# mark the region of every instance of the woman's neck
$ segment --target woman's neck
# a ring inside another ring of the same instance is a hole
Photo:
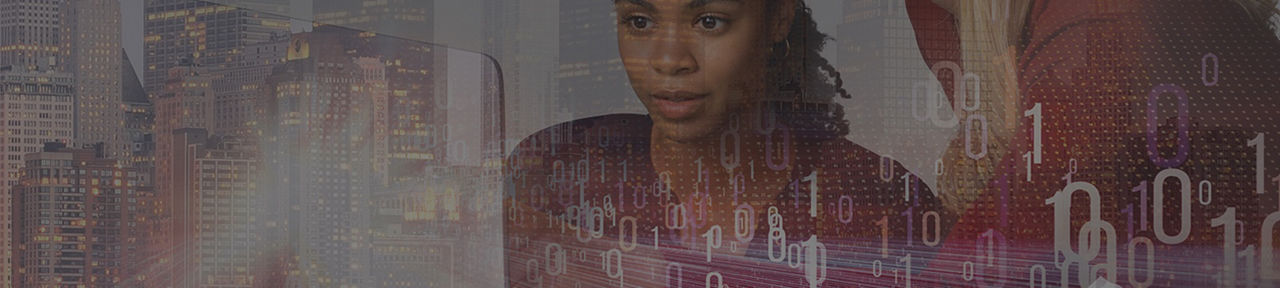
[[[669,139],[656,129],[651,136],[650,157],[656,172],[668,174],[674,197],[687,196],[692,193],[708,193],[717,202],[729,202],[733,199],[748,201],[745,195],[754,195],[773,199],[773,195],[785,187],[794,166],[790,160],[782,158],[795,154],[792,133],[784,133],[778,124],[769,135],[758,133],[753,121],[761,122],[760,113],[739,113],[720,132],[694,139]],[[771,162],[767,153],[773,153]],[[734,179],[741,174],[742,180]]]
[[[703,184],[704,178],[712,178],[710,175],[715,173],[720,163],[719,158],[719,137],[711,135],[694,139],[672,139],[655,130],[651,137],[650,157],[655,170],[660,173],[666,173],[669,177],[673,191],[678,191],[677,195],[686,195],[694,191],[701,191],[706,189],[698,189],[698,184]]]

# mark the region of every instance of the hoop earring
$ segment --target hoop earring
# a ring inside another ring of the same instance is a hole
[[[789,41],[789,39],[785,39],[787,40],[784,40],[784,45],[783,45],[785,49],[782,57],[778,58],[780,59],[784,59],[788,57],[791,49]],[[776,47],[780,45],[775,44],[769,47],[769,53],[775,55],[776,55]]]

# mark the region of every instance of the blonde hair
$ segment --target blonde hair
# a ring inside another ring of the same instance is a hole
[[[967,157],[965,142],[953,141],[943,157],[945,169],[938,182],[945,207],[961,213],[980,196],[980,192],[989,187],[989,182],[999,167],[998,162],[1005,157],[1009,141],[1023,115],[1020,95],[1016,65],[1025,24],[1033,1],[1023,0],[990,0],[986,1],[959,0],[950,7],[957,23],[961,45],[961,57],[964,73],[977,75],[979,87],[965,85],[967,92],[955,91],[953,107],[960,122],[959,129],[966,129],[965,121],[973,115],[984,115],[988,125],[988,155],[976,160]],[[1277,7],[1277,0],[1232,0],[1258,22],[1275,30],[1280,23],[1280,11]],[[980,107],[971,112],[961,108],[973,102]],[[977,100],[971,91],[978,91],[982,97]],[[954,81],[967,81],[962,77]]]
[[[953,11],[958,27],[961,49],[962,74],[968,75],[953,81],[967,81],[963,85],[965,91],[954,91],[953,106],[961,129],[980,130],[979,124],[965,125],[973,115],[982,115],[987,125],[987,155],[976,160],[969,157],[965,150],[967,145],[961,141],[953,141],[943,159],[945,168],[938,183],[945,207],[961,213],[980,196],[997,169],[998,162],[1005,157],[1010,138],[1021,116],[1016,69],[1019,41],[1031,1],[1013,0],[961,1]],[[977,76],[976,81],[969,80],[967,76]],[[966,107],[978,106],[972,111],[967,111]],[[982,133],[970,131],[975,135]]]

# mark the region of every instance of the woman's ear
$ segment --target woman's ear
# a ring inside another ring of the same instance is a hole
[[[770,36],[772,43],[776,43],[781,42],[787,39],[796,13],[795,12],[800,0],[774,0],[779,2],[776,11],[770,11],[767,13],[774,13],[772,19],[777,19],[772,24]]]

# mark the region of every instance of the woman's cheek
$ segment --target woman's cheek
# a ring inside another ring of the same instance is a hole
[[[706,63],[707,75],[708,80],[714,79],[716,84],[739,83],[755,79],[754,75],[761,70],[762,67],[757,67],[759,62],[751,57],[747,57],[751,48],[747,45],[740,45],[735,42],[727,43],[715,43],[704,47],[706,51],[716,51],[713,53],[704,53],[707,59]]]

